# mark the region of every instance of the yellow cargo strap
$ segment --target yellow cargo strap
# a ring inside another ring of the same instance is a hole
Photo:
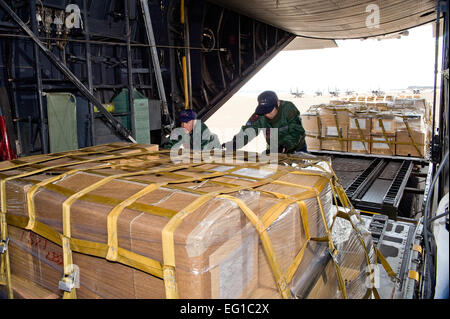
[[[310,233],[309,230],[309,225],[306,205],[304,201],[297,201],[300,211],[302,222],[304,228],[306,239],[306,241],[300,251],[297,255],[292,263],[289,267],[286,274],[286,279],[288,283],[290,283],[302,260],[304,255],[304,253],[311,239]]]
[[[374,296],[376,300],[377,299],[380,299],[380,296],[377,289],[374,287],[372,289],[371,287]]]
[[[7,232],[6,211],[5,206],[3,198],[3,191],[2,194],[2,199],[0,221],[1,230],[0,249],[0,256],[1,260],[0,269],[0,284],[6,286],[7,290],[8,298],[11,299],[14,297],[12,288],[11,279],[11,275],[9,253],[8,245],[9,243],[9,239],[7,236]]]
[[[280,293],[284,299],[291,297],[286,281],[286,279],[282,272],[279,264],[275,255],[273,247],[267,231],[265,226],[254,212],[242,201],[232,196],[226,195],[219,195],[218,198],[228,199],[236,203],[241,209],[250,221],[253,224],[259,235],[266,255],[268,259],[269,263]]]
[[[366,145],[367,142],[366,141],[358,120],[359,119],[355,117],[355,123],[357,127],[358,131],[359,134],[364,147],[365,152],[368,153],[369,153],[369,150],[367,148],[368,144]]]
[[[334,117],[339,140],[341,145],[341,148],[344,148],[344,143],[342,133],[340,129],[340,127],[338,121],[338,116],[337,111],[334,107]]]
[[[383,136],[384,137],[386,142],[388,145],[392,155],[395,155],[395,148],[393,152],[392,147],[392,141],[390,141],[387,135],[382,118],[380,118],[378,119],[380,127],[382,128]]]
[[[1,179],[0,183],[1,197],[1,228],[2,240],[1,238],[2,247],[6,247],[1,255],[0,282],[5,282],[8,290],[8,297],[13,299],[13,293],[11,283],[11,276],[9,254],[7,247],[7,215],[6,182],[8,181],[41,173],[57,168],[62,168],[75,165],[101,161],[109,159],[126,158],[134,155],[124,155],[120,156],[114,155],[110,155],[104,157],[57,165],[47,167],[43,167],[33,171],[7,177]],[[65,287],[64,298],[75,298],[76,294],[74,289],[69,290],[73,285],[73,266],[72,255],[70,245],[70,214],[68,219],[66,215],[64,227],[66,233],[69,228],[69,237],[65,234],[61,236],[61,244],[63,249],[64,267],[64,271],[65,277],[60,282],[60,287]],[[27,162],[0,169],[0,172],[33,165],[65,157],[69,154],[59,155],[49,157],[32,162]],[[35,221],[34,204],[32,204],[29,213],[29,220],[26,227],[32,230],[35,226]],[[98,154],[98,152],[81,152],[85,154]],[[33,189],[33,194],[40,186]],[[155,154],[155,152],[145,152],[149,154]],[[111,149],[116,151],[121,147]],[[72,173],[76,172],[76,169],[69,172]],[[27,193],[27,202],[30,197]],[[60,174],[55,180],[61,178]],[[65,214],[63,217],[63,222]],[[142,155],[143,153],[138,154]]]
[[[321,128],[322,130],[321,120],[319,115],[317,112],[317,122],[319,137],[320,149],[322,149],[322,142],[323,136],[322,138],[322,133]]]
[[[175,180],[162,183],[154,183],[149,185],[133,195],[126,199],[116,206],[111,211],[108,215],[107,219],[108,237],[108,253],[106,259],[113,261],[116,261],[118,257],[118,245],[117,222],[120,215],[124,209],[128,207],[136,201],[146,195],[161,187],[167,187],[168,184],[185,183],[195,181],[199,181],[204,179],[222,176],[226,174],[226,172],[216,172],[205,176],[197,177],[186,177],[183,179]]]
[[[407,129],[409,137],[410,137],[412,144],[416,150],[418,152],[419,156],[423,156],[422,152],[419,148],[415,140],[411,129],[407,120],[406,116],[403,115],[402,118],[405,125]]]
[[[414,244],[412,248],[415,252],[416,251],[421,254],[423,253],[422,246],[415,244]]]
[[[419,282],[419,274],[418,272],[413,270],[409,270],[408,277],[409,278],[415,280],[417,282]]]
[[[278,172],[269,178],[258,181],[250,185],[243,186],[239,186],[235,188],[230,188],[203,195],[198,198],[183,209],[177,214],[171,218],[162,231],[163,255],[163,272],[166,294],[166,298],[171,299],[175,299],[179,297],[175,274],[175,252],[174,233],[177,228],[188,215],[192,213],[209,200],[221,194],[230,193],[267,184],[287,173],[287,172]]]
[[[337,179],[328,162],[332,175],[323,168],[316,165],[323,172],[278,171],[268,179],[255,178],[256,182],[245,186],[236,185],[214,181],[210,181],[227,188],[211,193],[202,192],[182,187],[178,188],[202,195],[178,213],[155,208],[151,209],[142,204],[135,203],[139,198],[163,185],[176,188],[175,184],[190,181],[199,181],[225,175],[229,176],[244,177],[233,172],[243,167],[257,168],[262,165],[238,165],[233,169],[223,172],[210,171],[210,174],[192,177],[171,172],[184,167],[182,165],[163,169],[135,171],[140,167],[129,166],[134,172],[109,176],[101,181],[116,178],[127,178],[148,173],[161,173],[177,179],[160,184],[151,183],[136,194],[124,200],[108,199],[90,194],[85,189],[75,193],[53,184],[60,178],[74,174],[77,170],[70,170],[50,179],[36,182],[27,195],[27,201],[33,202],[33,196],[40,187],[51,189],[61,193],[68,197],[63,208],[63,234],[59,234],[48,226],[36,221],[36,216],[29,212],[29,217],[11,215],[6,218],[8,223],[23,228],[27,226],[40,235],[62,246],[64,254],[65,281],[61,280],[61,285],[71,286],[76,278],[74,268],[70,266],[72,262],[72,251],[85,253],[116,261],[147,272],[164,279],[166,290],[166,297],[171,298],[177,298],[178,294],[175,270],[174,231],[188,215],[212,198],[220,198],[232,200],[236,203],[258,231],[281,295],[285,298],[290,298],[288,285],[302,260],[309,240],[318,240],[328,242],[330,253],[333,259],[343,297],[347,298],[346,289],[339,265],[336,260],[337,252],[331,239],[331,229],[334,225],[328,226],[320,195],[325,186],[330,183],[334,198],[339,197],[342,203],[350,204],[338,184],[334,185]],[[164,265],[158,262],[119,247],[117,240],[117,222],[120,213],[128,206],[146,212],[171,218],[162,231]],[[295,257],[285,274],[283,274],[275,257],[272,244],[268,235],[267,229],[280,215],[288,205],[298,204],[307,240]],[[108,216],[108,245],[71,238],[70,221],[70,206],[76,199],[113,204],[114,208]],[[275,204],[260,218],[246,206],[244,202],[228,194],[245,189],[253,189],[273,195],[282,200]],[[315,196],[319,204],[320,211],[327,235],[320,238],[311,238],[308,223],[308,216],[304,200],[308,196]],[[313,187],[309,187],[277,180],[288,173],[323,177]],[[269,183],[290,186],[306,189],[306,191],[292,196],[260,190],[256,188]],[[65,292],[65,297],[76,297],[75,289]],[[191,166],[187,165],[183,168],[193,168],[205,172],[209,170],[195,167],[204,163]],[[137,153],[130,156],[116,156],[110,159],[137,157]],[[89,169],[99,169],[108,165],[106,163]],[[60,165],[55,168],[76,165],[72,163],[67,165]],[[315,166],[314,161],[304,165]],[[44,171],[48,168],[40,168],[37,173]],[[31,176],[34,172],[26,172],[26,176]],[[101,163],[104,158],[95,160]],[[30,207],[34,211],[34,202]],[[2,198],[2,202],[6,202],[6,198]]]
[[[380,251],[379,252],[378,248],[374,247],[376,254],[377,257],[380,261],[382,265],[386,271],[393,281],[397,281],[399,280],[396,274],[392,269],[387,261]]]
[[[0,168],[0,172],[21,168],[55,160],[60,159],[67,157],[69,153],[65,153],[47,154],[48,157],[38,159],[38,160],[30,162],[21,162],[18,164],[8,167]],[[104,151],[100,152],[96,151],[86,151],[80,150],[71,154],[74,155],[87,155],[104,154],[108,154]],[[108,151],[115,151],[123,149],[135,148],[132,144],[127,146],[119,147],[114,148]],[[106,159],[110,158],[114,158],[114,155],[110,154],[104,158]],[[93,161],[97,160],[100,161],[104,159],[102,158],[99,158],[91,160]],[[10,161],[11,163],[18,162],[17,161]],[[72,165],[76,165],[74,162]],[[128,155],[123,155],[126,156]]]

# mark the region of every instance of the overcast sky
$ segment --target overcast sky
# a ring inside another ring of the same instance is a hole
[[[408,30],[409,35],[400,39],[388,39],[380,41],[374,39],[362,40],[342,40],[336,41],[339,48],[295,51],[282,51],[276,56],[241,89],[240,93],[257,92],[270,88],[278,92],[296,90],[308,92],[314,92],[319,89],[325,92],[336,88],[342,91],[349,90],[376,90],[404,89],[410,86],[433,86],[434,80],[435,40],[432,35],[432,25],[430,24]]]

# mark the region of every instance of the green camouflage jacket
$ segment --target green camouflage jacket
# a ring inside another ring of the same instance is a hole
[[[268,119],[264,116],[260,116],[253,114],[244,126],[242,126],[240,131],[233,139],[233,143],[243,137],[244,145],[248,144],[252,139],[258,135],[260,129],[265,129],[265,135],[268,151],[270,148],[270,128],[278,128],[278,143],[277,148],[282,145],[286,147],[288,153],[292,153],[305,147],[305,131],[301,123],[300,113],[294,104],[288,101],[280,101],[280,104],[277,115],[272,119]],[[248,136],[243,132],[248,129],[253,129],[255,134]]]
[[[191,133],[189,134],[181,128],[173,130],[170,139],[167,143],[163,145],[163,148],[170,149],[174,146],[178,148],[184,145],[185,148],[189,148],[192,150],[201,150],[210,149],[221,148],[221,146],[217,135],[213,134],[206,125],[201,120],[197,120]]]

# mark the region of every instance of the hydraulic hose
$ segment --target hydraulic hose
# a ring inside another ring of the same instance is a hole
[[[435,185],[443,169],[447,164],[449,154],[448,150],[443,160],[440,164],[438,169],[430,185],[429,192],[426,199],[423,224],[424,224],[424,231],[425,251],[426,255],[432,263],[432,267],[430,269],[430,278],[431,286],[433,290],[433,296],[434,294],[435,280],[434,261],[432,251],[431,253],[430,238],[434,241],[434,237],[430,229],[432,219],[429,219],[429,214]]]

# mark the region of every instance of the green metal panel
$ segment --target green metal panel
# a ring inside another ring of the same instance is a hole
[[[136,138],[135,138],[138,143],[150,144],[150,129],[149,106],[149,101],[147,97],[140,93],[134,90],[134,121],[136,134]]]
[[[47,101],[47,111],[49,131],[50,147],[50,152],[52,153],[78,149],[77,126],[77,119],[76,100],[75,96],[69,93],[47,93],[45,94]]]
[[[149,102],[148,98],[139,92],[135,89],[133,90],[134,118],[135,134],[136,134],[135,138],[138,143],[150,144],[150,130],[149,107]],[[121,113],[130,111],[129,106],[128,89],[124,88],[112,101],[114,104],[115,112]],[[130,116],[123,116],[122,118],[122,122],[129,130],[131,126]]]
[[[112,101],[114,105],[114,112],[119,113],[121,113],[130,112],[129,103],[128,93],[128,89],[124,88]],[[130,130],[131,128],[130,115],[125,115],[127,116],[121,116],[120,119],[122,123],[126,128]]]

